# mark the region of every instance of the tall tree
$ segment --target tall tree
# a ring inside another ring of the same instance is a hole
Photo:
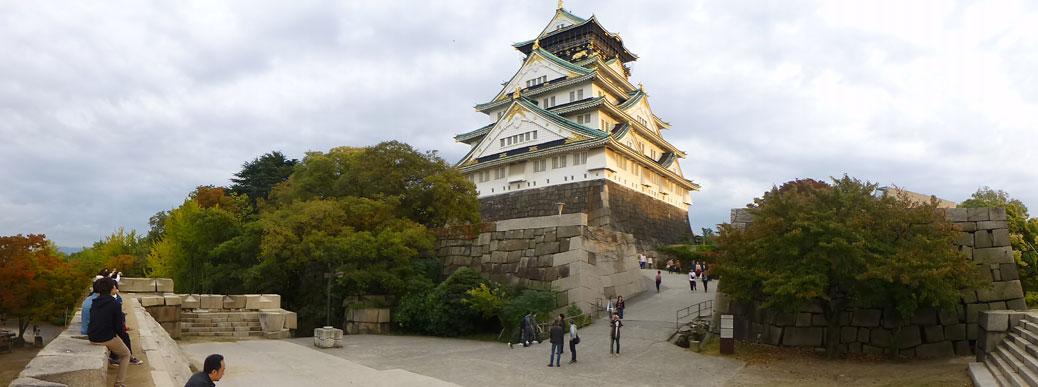
[[[186,200],[184,204],[170,212],[164,223],[165,233],[163,238],[153,245],[148,260],[153,276],[172,278],[179,293],[207,293],[221,290],[213,281],[215,268],[219,263],[214,256],[214,251],[223,243],[232,239],[241,233],[241,224],[235,215],[219,207],[203,208],[194,200]]]
[[[1038,218],[1029,218],[1028,209],[1021,201],[1012,198],[1005,191],[992,189],[985,186],[976,191],[971,198],[961,203],[959,207],[970,208],[993,207],[1002,207],[1006,209],[1007,220],[1013,254],[1020,271],[1020,278],[1025,291],[1038,291]]]
[[[904,318],[909,318],[921,307],[952,308],[957,304],[962,288],[975,288],[980,285],[975,269],[952,244],[959,233],[952,225],[936,215],[936,203],[914,206],[905,198],[873,196],[876,185],[843,176],[831,185],[789,184],[774,188],[748,208],[755,221],[743,231],[723,224],[717,239],[719,264],[711,269],[725,278],[719,289],[739,299],[763,301],[762,308],[773,307],[793,312],[808,304],[815,304],[821,307],[829,324],[826,341],[830,356],[836,354],[839,341],[839,313],[850,306],[890,305]]]
[[[44,235],[30,235],[0,236],[0,311],[17,317],[19,321],[19,338],[23,339],[24,333],[31,321],[36,321],[44,319],[62,321],[61,316],[66,309],[74,305],[84,289],[89,285],[90,277],[85,273],[77,270],[71,265],[58,258]]]
[[[134,229],[127,232],[124,228],[120,228],[114,232],[81,251],[71,255],[69,260],[78,266],[79,270],[89,273],[96,273],[102,268],[114,268],[120,270],[127,276],[146,276],[147,268],[145,259],[150,249],[151,242],[145,238],[138,235]]]
[[[230,180],[234,183],[230,188],[230,193],[245,195],[249,198],[251,204],[254,208],[260,199],[265,200],[273,187],[287,180],[293,172],[298,160],[286,158],[279,150],[262,155],[250,162],[244,163],[241,170]]]

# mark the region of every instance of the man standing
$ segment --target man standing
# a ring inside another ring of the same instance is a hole
[[[570,329],[569,333],[570,337],[569,345],[571,352],[571,357],[570,364],[577,362],[576,346],[580,341],[579,336],[577,333],[577,328],[575,323],[573,319],[569,319]]]
[[[223,356],[218,354],[211,354],[205,360],[203,366],[203,370],[193,375],[184,386],[187,387],[215,387],[215,382],[221,380],[225,370],[225,365]]]
[[[647,259],[645,255],[643,254],[641,254],[639,260],[640,258],[640,267],[641,269],[645,269],[646,267]]]
[[[92,303],[90,313],[90,321],[88,327],[88,336],[91,343],[105,346],[113,353],[119,356],[119,371],[114,387],[125,387],[124,383],[130,359],[130,351],[119,337],[118,333],[124,332],[125,328],[124,316],[119,303],[114,297],[115,293],[115,282],[110,278],[105,277],[98,280],[99,296]]]
[[[689,275],[690,291],[693,292],[696,290],[696,276],[694,270],[690,270]]]
[[[704,288],[704,292],[709,292],[708,287],[709,278],[708,277],[704,272],[701,276],[701,279],[703,283]]]
[[[561,354],[563,350],[564,336],[564,331],[560,322],[556,321],[550,330],[551,353],[550,353],[548,366],[553,367],[553,358],[554,360],[555,367],[561,367]]]
[[[658,270],[657,273],[656,279],[656,283],[657,293],[659,293],[660,292],[661,280],[662,279],[661,275],[661,271]]]
[[[615,353],[618,358],[620,355],[620,329],[623,325],[617,314],[612,314],[612,320],[610,324],[610,337],[611,341],[610,348],[610,353],[613,354],[614,353],[613,346],[615,342]]]

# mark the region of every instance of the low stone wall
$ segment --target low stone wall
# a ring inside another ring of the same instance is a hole
[[[390,321],[391,313],[390,308],[351,308],[346,310],[346,317],[345,332],[348,334],[380,334],[389,333],[391,326]]]
[[[847,353],[883,353],[900,328],[900,340],[897,345],[906,356],[933,357],[971,354],[978,339],[978,315],[983,310],[1027,310],[1010,244],[1005,208],[941,208],[947,218],[962,230],[961,235],[954,243],[978,269],[990,284],[976,291],[963,291],[961,301],[955,308],[941,311],[930,309],[922,310],[909,321],[903,321],[895,311],[885,307],[848,309],[840,314],[840,348]],[[718,293],[715,299],[715,312],[711,329],[717,332],[720,314],[735,314],[735,335],[738,340],[755,341],[775,345],[803,347],[825,347],[826,320],[817,306],[811,306],[791,315],[775,311],[760,310],[757,303],[731,301],[725,293]],[[732,224],[736,227],[746,227],[754,220],[744,209],[734,209],[732,213]]]
[[[141,348],[146,354],[153,382],[156,387],[169,386],[184,386],[191,375],[190,361],[177,344],[173,337],[168,333],[165,323],[161,323],[151,316],[155,314],[134,300],[132,304],[138,327],[137,328]],[[179,313],[179,309],[175,305],[163,308],[171,308]]]
[[[77,312],[70,323],[70,328],[65,330],[55,338],[36,355],[19,375],[20,376],[9,385],[14,387],[45,386],[68,386],[103,387],[108,385],[107,380],[108,351],[105,347],[91,344],[85,336],[78,335],[79,331],[74,328],[82,325],[81,312]]]
[[[154,295],[143,295],[139,297],[141,303],[158,323],[174,338],[189,336],[243,337],[258,336],[276,339],[289,338],[297,327],[297,316],[295,312],[288,311],[280,308],[280,295],[272,294],[228,295],[163,293]],[[168,287],[172,287],[171,280]]]
[[[449,274],[461,267],[466,267],[493,281],[512,286],[516,285],[529,288],[550,288],[560,292],[557,303],[560,308],[575,302],[582,310],[590,311],[597,301],[616,295],[633,296],[645,290],[644,279],[640,273],[634,235],[614,231],[610,228],[588,226],[587,213],[570,214],[506,220],[485,224],[478,231],[466,227],[437,230],[437,256],[443,261],[445,273]]]
[[[978,318],[978,324],[979,330],[976,345],[976,362],[983,362],[990,352],[994,352],[999,343],[1008,335],[1012,328],[1018,326],[1021,320],[1025,319],[1026,315],[1038,316],[1038,310],[1019,311],[1003,310],[995,311],[980,311]]]

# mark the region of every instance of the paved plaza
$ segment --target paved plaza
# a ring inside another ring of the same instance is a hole
[[[627,301],[621,343],[622,356],[616,357],[609,354],[608,326],[603,319],[579,331],[582,341],[578,348],[578,364],[568,364],[569,354],[568,344],[561,368],[547,368],[550,344],[545,343],[511,349],[503,343],[416,336],[347,335],[343,338],[344,348],[322,349],[314,347],[312,338],[301,338],[283,341],[257,340],[188,344],[181,346],[195,363],[210,353],[221,353],[227,358],[228,371],[220,386],[292,385],[300,386],[353,385],[378,386],[563,386],[586,385],[602,386],[723,385],[745,367],[740,361],[696,354],[666,341],[674,331],[674,310],[713,297],[713,293],[689,293],[687,274],[664,274],[662,293],[656,294],[654,283],[649,284],[650,291]],[[653,281],[656,270],[644,270],[646,281]]]

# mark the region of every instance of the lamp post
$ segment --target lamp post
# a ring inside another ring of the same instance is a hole
[[[331,302],[331,286],[333,278],[342,278],[344,275],[344,273],[340,271],[336,272],[330,272],[324,274],[324,278],[327,279],[327,288],[326,292],[327,296],[327,303],[326,322],[325,326],[330,326]]]

